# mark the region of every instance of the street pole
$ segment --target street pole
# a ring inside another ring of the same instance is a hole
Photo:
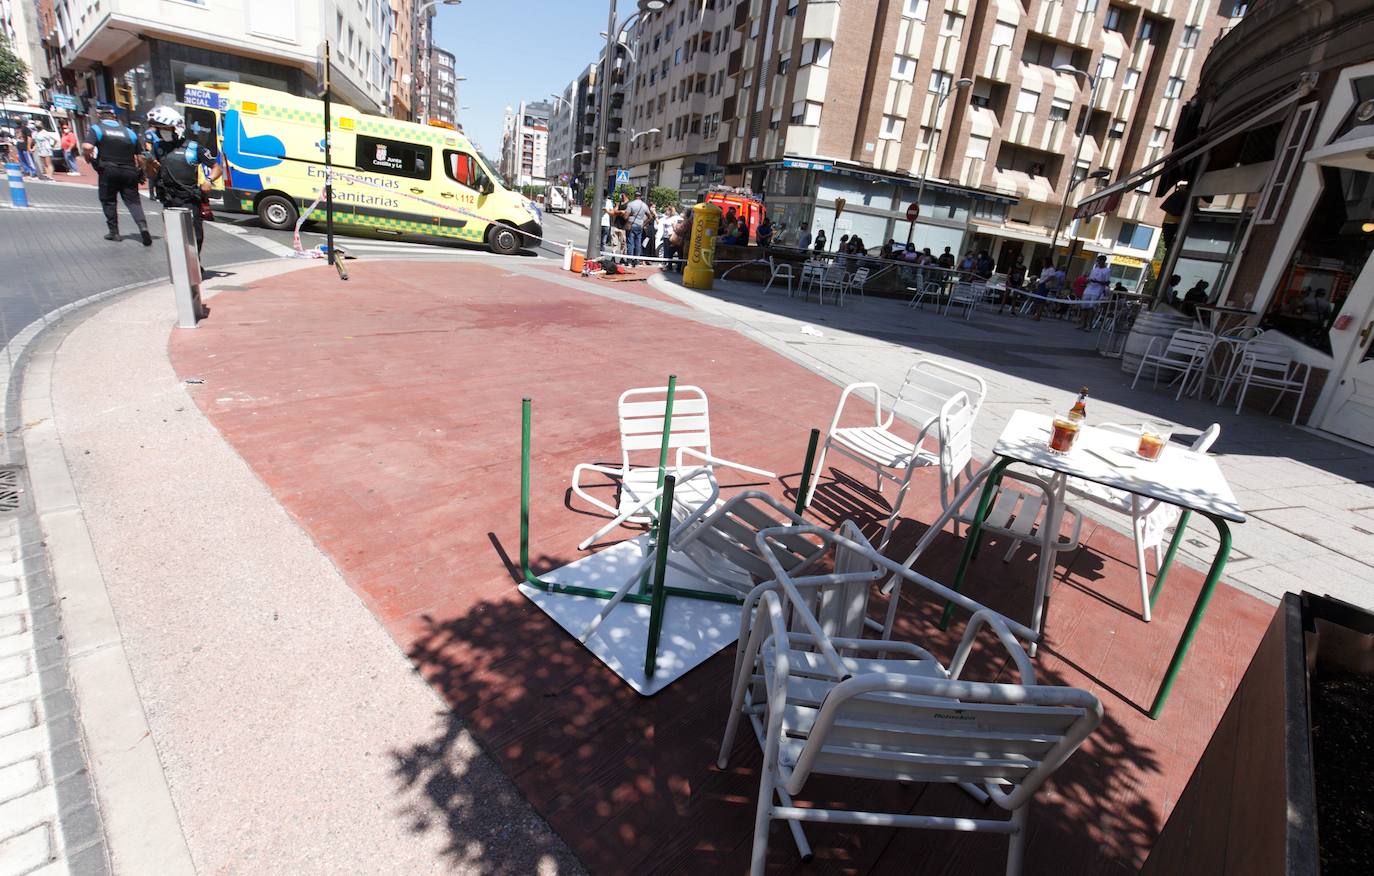
[[[1086,132],[1096,101],[1096,97],[1101,81],[1101,63],[1099,62],[1096,76],[1090,76],[1082,71],[1074,71],[1088,78],[1091,84],[1090,97],[1086,115],[1078,133],[1078,139],[1074,157],[1070,172],[1070,183],[1067,189],[1059,212],[1051,242],[1050,253],[1051,261],[1057,265],[1058,261],[1056,250],[1059,236],[1063,223],[1073,185],[1073,176],[1076,172],[1086,139]]]
[[[603,63],[604,75],[598,97],[599,113],[593,172],[593,220],[589,225],[589,233],[585,259],[589,263],[599,258],[600,252],[602,210],[603,192],[606,182],[606,142],[609,131],[609,110],[612,73],[615,57],[615,46],[618,34],[616,0],[609,0],[607,39]]]
[[[948,83],[942,91],[936,106],[932,123],[931,141],[923,161],[923,166],[916,197],[916,203],[919,209],[922,199],[932,155],[935,151],[939,140],[939,125],[940,115],[944,103],[951,93]],[[955,87],[962,90],[972,84],[971,80],[962,78],[955,83]],[[913,239],[915,220],[909,224],[907,243],[911,244]]]
[[[324,76],[323,91],[325,183],[324,187],[326,215],[327,255],[328,264],[332,266],[336,264],[334,241],[332,185],[332,133],[330,84],[331,72],[330,43],[326,40],[324,44]]]

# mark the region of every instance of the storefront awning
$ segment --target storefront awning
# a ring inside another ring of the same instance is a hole
[[[1203,134],[1148,165],[1131,172],[1121,179],[1085,198],[1076,208],[1073,218],[1082,219],[1117,209],[1124,195],[1200,156],[1213,147],[1238,134],[1257,126],[1283,111],[1310,92],[1310,86],[1303,82],[1277,96],[1271,101],[1249,112],[1242,118]]]

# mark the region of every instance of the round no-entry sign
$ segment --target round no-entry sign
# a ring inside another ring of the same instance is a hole
[[[919,215],[919,204],[914,202],[907,208],[906,215],[907,221],[915,221]]]

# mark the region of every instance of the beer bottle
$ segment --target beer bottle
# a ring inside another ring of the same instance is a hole
[[[1081,389],[1077,399],[1070,411],[1068,415],[1069,419],[1079,423],[1086,419],[1086,407],[1085,403],[1088,393],[1088,389],[1085,385]]]

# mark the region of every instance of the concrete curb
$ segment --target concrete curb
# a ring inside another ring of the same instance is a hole
[[[67,334],[96,311],[91,307],[136,291],[167,285],[165,279],[112,288],[60,307],[25,328],[3,348],[5,367],[0,373],[0,405],[5,431],[0,463],[17,467],[28,492],[19,520],[25,589],[34,618],[53,616],[43,639],[34,641],[40,653],[39,677],[54,763],[60,746],[71,754],[80,752],[83,765],[54,776],[64,850],[72,872],[108,873],[114,864],[120,872],[173,874],[194,873],[192,860],[138,693],[53,418],[50,381],[55,357]],[[235,263],[235,268],[275,259]]]

